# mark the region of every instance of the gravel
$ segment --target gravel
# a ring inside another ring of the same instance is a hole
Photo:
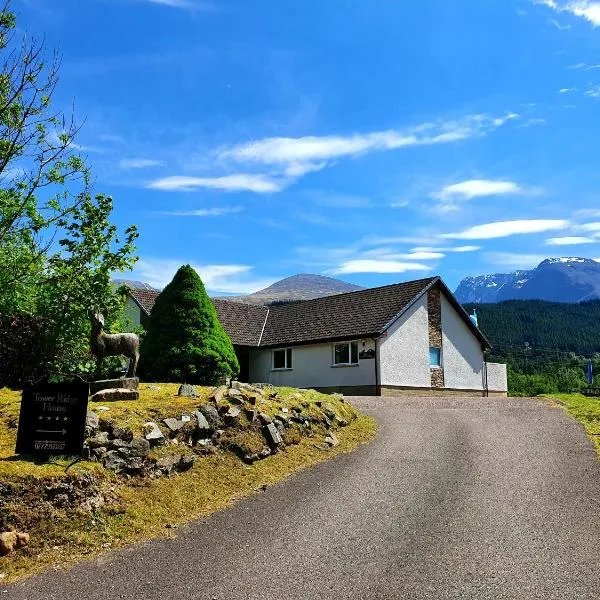
[[[177,530],[177,537],[145,543],[105,555],[64,572],[50,572],[4,588],[11,600],[63,600],[89,597],[96,600],[133,599],[330,599],[545,599],[600,599],[600,464],[581,427],[560,409],[540,401],[516,399],[422,398],[356,398],[354,403],[379,419],[380,433],[373,443],[304,472],[216,514]]]

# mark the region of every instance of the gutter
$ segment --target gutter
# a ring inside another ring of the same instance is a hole
[[[381,387],[380,382],[378,360],[379,360],[378,351],[378,345],[377,343],[379,338],[376,337],[372,338],[374,342],[375,354],[374,360],[375,378],[375,388],[376,396],[381,396]]]
[[[267,322],[270,310],[270,308],[267,308],[267,312],[266,313],[265,318],[261,332],[258,343],[258,347],[262,346],[261,345],[261,342],[263,337]]]

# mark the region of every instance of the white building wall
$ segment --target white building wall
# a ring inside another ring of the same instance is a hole
[[[429,358],[429,339],[427,299],[425,295],[417,302],[388,329],[386,337],[381,338],[378,351],[380,368],[380,385],[385,386],[431,387],[431,382]]]
[[[441,299],[441,310],[443,339],[442,346],[442,364],[444,371],[444,383],[446,388],[457,389],[483,390],[483,351],[480,342],[454,308],[442,294]]]
[[[139,307],[131,297],[127,296],[124,308],[124,314],[126,318],[131,329],[134,329],[140,326],[141,322],[141,310]]]
[[[487,363],[487,378],[489,391],[500,392],[507,392],[507,369],[506,364],[494,363]]]
[[[268,383],[278,386],[287,386],[303,388],[314,388],[375,385],[375,359],[360,359],[357,366],[333,367],[333,343],[323,343],[322,344],[306,345],[293,347],[292,370],[273,370],[272,349],[253,349],[250,353],[250,381],[256,383]],[[365,340],[365,349],[375,348],[373,340]],[[358,340],[359,344],[359,352],[363,349],[362,340]]]

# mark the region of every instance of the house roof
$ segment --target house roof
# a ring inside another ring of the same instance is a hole
[[[350,292],[321,298],[265,307],[229,301],[225,298],[212,298],[219,319],[234,344],[250,346],[273,347],[379,336],[433,286],[438,285],[446,297],[484,347],[489,348],[489,343],[447,287],[438,276],[419,280]],[[132,289],[128,292],[146,313],[150,313],[158,292],[146,290]]]

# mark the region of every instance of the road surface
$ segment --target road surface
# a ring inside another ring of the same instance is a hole
[[[362,398],[355,403],[378,419],[381,431],[373,443],[294,477],[230,508],[177,530],[177,537],[140,544],[81,564],[68,572],[51,572],[5,588],[0,596],[15,600],[126,599],[145,600],[370,599],[546,599],[600,599],[600,465],[581,427],[560,409],[532,400],[443,398]]]

